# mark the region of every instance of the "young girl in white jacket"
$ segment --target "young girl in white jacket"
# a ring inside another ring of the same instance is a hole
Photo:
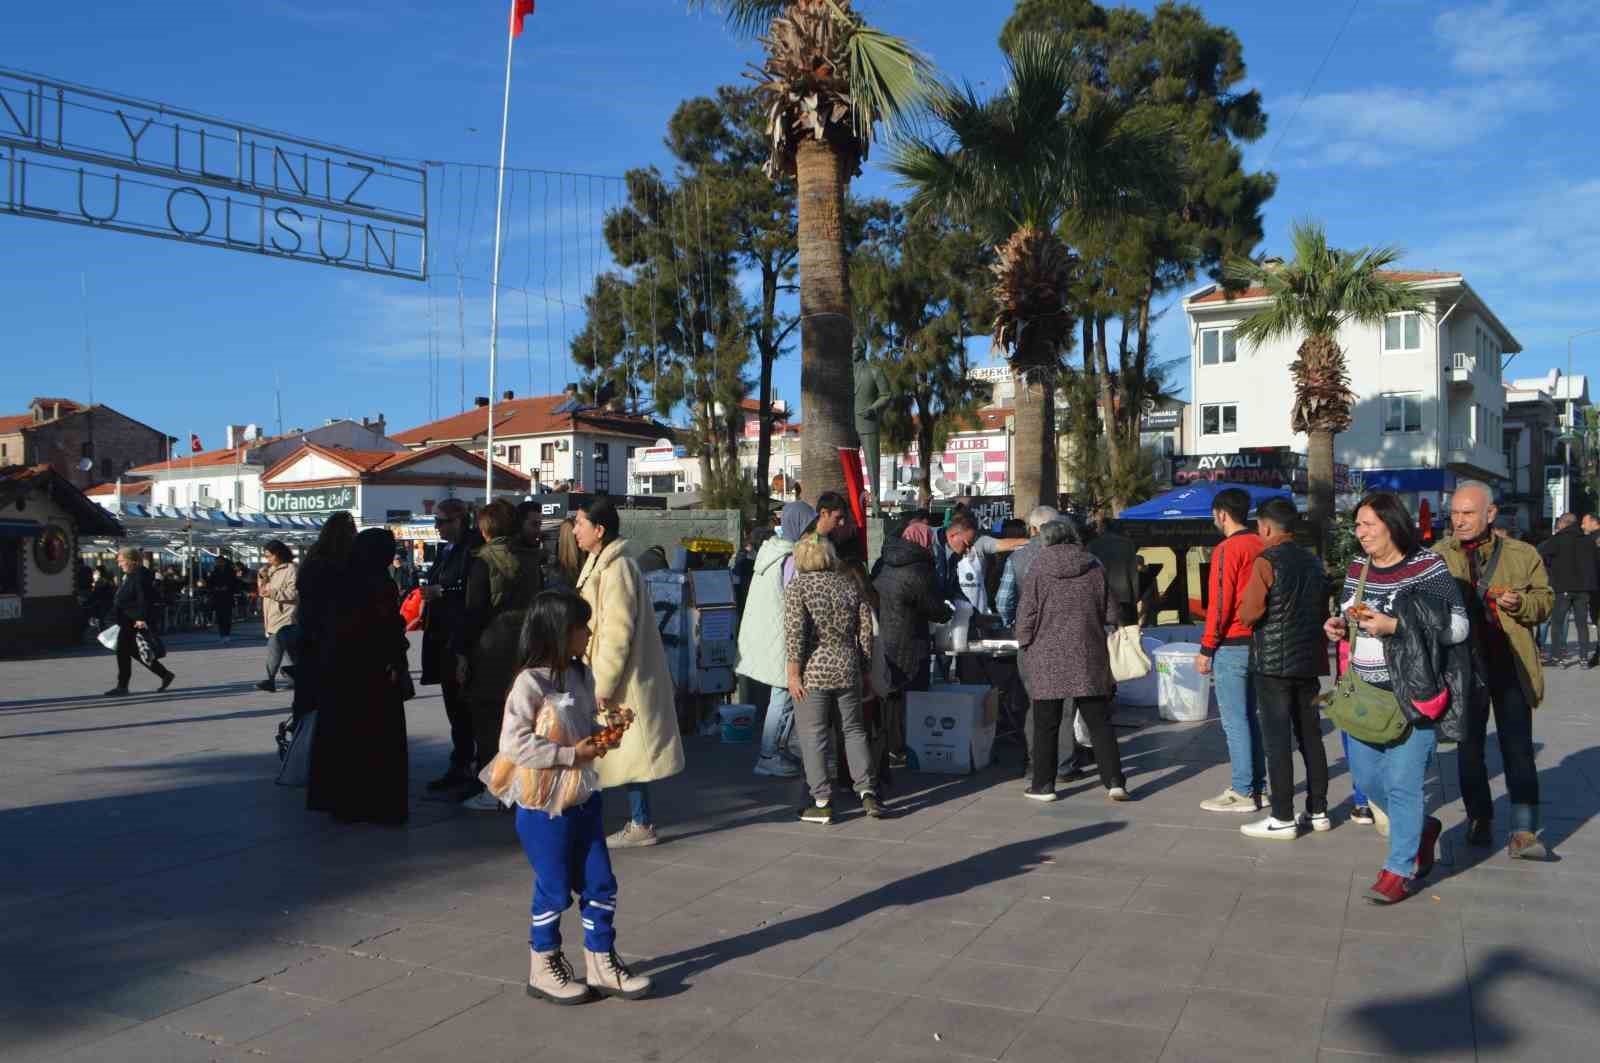
[[[602,799],[593,762],[609,750],[605,733],[597,733],[597,708],[592,679],[581,661],[590,636],[590,607],[570,592],[548,591],[539,594],[528,611],[521,633],[520,654],[524,663],[506,699],[498,755],[480,775],[488,790],[507,805],[516,805],[516,829],[535,876],[531,911],[529,995],[558,1004],[581,1004],[596,994],[636,999],[649,993],[650,979],[631,973],[616,955],[613,923],[617,892],[602,820]],[[561,949],[560,919],[576,892],[581,897],[587,977],[582,983]],[[604,721],[612,727],[622,724],[621,717]]]

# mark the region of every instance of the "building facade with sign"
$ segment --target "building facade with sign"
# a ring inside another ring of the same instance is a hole
[[[1509,472],[1501,444],[1505,401],[1500,372],[1502,357],[1521,351],[1521,345],[1459,272],[1392,272],[1388,276],[1411,287],[1426,302],[1423,312],[1391,315],[1379,325],[1345,324],[1338,333],[1357,398],[1351,428],[1337,436],[1335,458],[1365,490],[1396,490],[1413,508],[1425,499],[1438,511],[1460,477],[1502,482]],[[1307,438],[1289,429],[1295,391],[1289,369],[1303,336],[1297,335],[1255,347],[1234,340],[1237,325],[1269,302],[1261,288],[1228,294],[1216,285],[1206,285],[1184,299],[1191,346],[1192,458],[1240,457],[1282,447],[1297,455],[1306,454]],[[1189,460],[1184,467],[1199,473],[1198,460]]]
[[[1567,376],[1553,368],[1544,377],[1515,379],[1505,385],[1506,405],[1503,445],[1509,472],[1498,501],[1503,523],[1540,536],[1551,532],[1554,519],[1573,507],[1573,488],[1581,481],[1584,464],[1589,459],[1587,433],[1583,431],[1591,404],[1584,375]]]
[[[401,525],[430,519],[439,501],[456,496],[476,503],[483,498],[486,473],[482,457],[449,444],[413,451],[361,451],[307,444],[265,471],[261,478],[263,508],[270,515],[326,516],[339,511],[349,511],[361,527]],[[518,471],[496,465],[494,476],[495,496],[519,500],[529,493],[531,479]]]
[[[667,427],[647,417],[579,402],[572,388],[562,394],[518,399],[508,390],[494,406],[494,463],[530,477],[537,493],[570,484],[570,489],[599,493],[626,493],[629,461],[636,451],[672,434]],[[487,399],[479,398],[474,409],[395,434],[392,439],[413,450],[449,443],[481,455],[487,445],[488,419]]]
[[[408,448],[385,437],[384,421],[381,414],[374,420],[335,420],[311,431],[300,430],[273,437],[263,437],[255,426],[227,426],[224,433],[225,447],[176,455],[169,461],[160,461],[131,468],[125,476],[149,483],[147,502],[175,509],[199,508],[222,511],[237,516],[267,512],[262,493],[262,473],[307,444],[356,450],[404,453]]]
[[[46,463],[33,466],[0,466],[0,657],[73,645],[80,643],[84,629],[78,582],[80,539],[91,536],[118,537],[123,533],[119,523]]]

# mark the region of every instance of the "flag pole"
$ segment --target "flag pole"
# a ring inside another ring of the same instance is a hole
[[[492,501],[494,468],[493,455],[494,426],[493,422],[496,393],[498,342],[498,301],[501,260],[502,218],[504,203],[504,182],[507,145],[513,50],[516,28],[518,0],[510,0],[507,27],[507,42],[502,124],[497,185],[496,215],[491,286],[491,323],[486,445],[485,449],[486,469],[485,503]]]

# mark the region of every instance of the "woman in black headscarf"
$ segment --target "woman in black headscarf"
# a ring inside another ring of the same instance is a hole
[[[394,555],[395,539],[389,531],[376,527],[357,534],[336,591],[337,610],[332,622],[331,656],[312,749],[308,799],[309,809],[330,812],[341,822],[366,821],[393,825],[405,822],[408,815],[407,742],[403,694],[409,679],[406,637],[397,592],[386,572]]]

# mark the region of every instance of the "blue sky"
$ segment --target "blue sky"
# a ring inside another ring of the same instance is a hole
[[[1410,267],[1461,270],[1525,346],[1507,376],[1533,376],[1564,362],[1568,334],[1600,325],[1600,179],[1594,169],[1600,123],[1586,97],[1600,34],[1584,0],[1450,4],[1417,0],[1360,0],[1331,53],[1348,4],[1264,4],[1242,0],[1199,5],[1241,36],[1252,85],[1263,91],[1271,129],[1246,158],[1280,174],[1279,194],[1268,204],[1266,250],[1282,250],[1292,219],[1319,218],[1341,246],[1398,242]],[[195,430],[214,447],[226,422],[274,424],[274,377],[281,378],[284,426],[313,426],[328,417],[383,414],[398,429],[459,407],[458,349],[466,336],[466,396],[486,393],[488,285],[466,281],[458,303],[454,273],[489,276],[493,173],[453,167],[434,173],[436,280],[428,285],[0,215],[0,413],[20,410],[31,395],[88,396],[80,273],[86,282],[97,399],[179,436]],[[379,154],[489,164],[496,158],[506,4],[496,0],[424,4],[394,0],[166,0],[158,6],[115,3],[11,5],[0,64]],[[514,166],[608,176],[664,159],[663,125],[679,100],[736,80],[756,50],[678,0],[542,0],[517,48],[509,161]],[[603,180],[518,177],[503,277],[532,294],[509,293],[502,310],[502,387],[543,392],[571,377],[560,335],[582,327],[574,305],[600,257],[591,240],[597,216],[617,187]],[[995,39],[1011,5],[1001,0],[862,0],[859,6],[881,27],[910,37],[949,74],[993,87],[1001,70]],[[1184,355],[1182,313],[1175,306],[1159,327],[1161,355]],[[1600,370],[1600,334],[1577,341],[1577,371]],[[855,187],[866,195],[895,191],[875,159]],[[798,353],[779,366],[779,394],[798,399]],[[444,355],[437,379],[428,352]]]

